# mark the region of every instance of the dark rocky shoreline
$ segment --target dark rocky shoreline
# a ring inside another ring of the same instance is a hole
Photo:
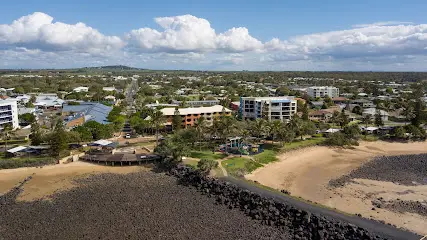
[[[341,187],[353,179],[357,178],[391,182],[399,184],[411,186],[418,185],[423,185],[427,184],[427,154],[415,154],[411,155],[385,156],[375,158],[371,161],[367,162],[357,169],[354,170],[348,174],[336,179],[330,181],[328,186],[335,187]]]
[[[150,239],[306,239],[314,240],[327,239],[363,239],[367,240],[376,239],[417,239],[417,235],[411,233],[394,236],[392,231],[384,235],[374,233],[350,223],[310,212],[242,188],[224,181],[207,177],[192,169],[184,166],[178,166],[168,173],[176,178],[161,173],[141,172],[124,175],[114,174],[101,174],[78,180],[79,186],[70,190],[54,194],[51,200],[42,200],[31,202],[16,202],[15,198],[19,194],[20,186],[0,197],[0,239]]]

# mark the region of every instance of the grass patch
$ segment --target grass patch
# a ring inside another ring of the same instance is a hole
[[[379,139],[379,137],[374,135],[362,135],[361,139],[365,141],[371,142],[378,141]]]
[[[51,164],[55,164],[56,160],[55,159],[48,156],[37,156],[23,157],[5,158],[3,153],[2,155],[1,153],[0,160],[0,169],[10,169],[24,167],[33,167],[46,165]]]
[[[230,175],[239,176],[249,173],[260,167],[264,166],[263,165],[248,158],[239,157],[235,157],[224,161],[223,160],[222,165]]]
[[[277,161],[279,159],[276,157],[277,151],[273,150],[266,149],[261,153],[254,156],[255,161],[259,162],[257,163],[267,164],[271,162]]]
[[[284,147],[283,146],[282,151],[289,151],[299,149],[301,148],[314,146],[323,144],[325,142],[326,138],[322,137],[314,137],[312,138],[300,141],[295,141],[290,143],[286,143]]]
[[[212,153],[212,151],[191,151],[188,157],[194,158],[205,159],[209,159],[216,160],[225,158],[228,155],[221,153]]]
[[[197,165],[199,161],[198,160],[190,159],[186,159],[184,160],[183,161],[183,162],[185,165],[193,167],[193,168],[197,168]]]

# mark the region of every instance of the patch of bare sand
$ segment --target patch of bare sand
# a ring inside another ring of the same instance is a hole
[[[328,188],[328,182],[347,173],[376,156],[427,153],[427,142],[405,143],[391,143],[378,141],[376,142],[363,142],[354,149],[339,149],[320,146],[308,148],[282,154],[278,156],[279,160],[255,171],[251,174],[244,176],[248,179],[257,181],[261,184],[277,189],[288,189],[292,195],[301,197],[349,213],[359,213],[366,217],[385,221],[421,234],[427,234],[427,218],[414,214],[407,213],[401,214],[382,209],[372,211],[371,199],[378,197],[385,197],[388,193],[390,198],[395,195],[392,190],[395,186],[389,186],[388,183],[379,182],[375,187],[360,183],[347,185],[343,188],[333,189]],[[415,196],[410,194],[404,197],[400,194],[400,199],[422,197],[426,200],[425,191],[416,190]],[[414,191],[412,187],[396,185],[399,192]],[[356,184],[359,189],[356,191]]]
[[[90,174],[105,173],[117,173],[124,174],[142,170],[143,168],[139,166],[116,167],[97,165],[84,162],[74,162],[69,164],[53,165],[47,166],[40,168],[28,168],[8,169],[0,170],[0,194],[4,194],[17,185],[27,177],[31,175],[32,179],[24,185],[23,190],[24,190],[18,197],[17,201],[31,201],[47,197],[52,194],[58,191],[62,191],[73,187],[73,180],[77,178],[86,176]]]

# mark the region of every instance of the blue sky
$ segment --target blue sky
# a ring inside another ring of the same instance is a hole
[[[427,9],[427,1],[344,1],[340,0],[320,1],[249,1],[140,1],[83,0],[65,1],[41,0],[25,1],[5,1],[0,9],[0,68],[58,68],[116,64],[159,69],[252,70],[345,70],[368,71],[372,70],[407,71],[426,71],[427,21],[424,16]]]

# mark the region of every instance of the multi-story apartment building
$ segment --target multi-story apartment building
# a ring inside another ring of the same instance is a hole
[[[220,105],[217,105],[209,107],[189,108],[164,108],[160,110],[167,118],[167,125],[171,125],[173,117],[178,111],[182,119],[182,125],[185,127],[192,127],[197,121],[200,117],[204,117],[207,125],[209,126],[213,124],[213,120],[217,117],[225,115],[226,116],[230,116],[232,111]]]
[[[243,119],[247,119],[254,120],[258,118],[265,118],[269,120],[278,120],[285,121],[290,120],[297,111],[297,100],[295,100],[293,96],[287,96],[283,97],[241,97],[239,111]]]
[[[326,96],[328,96],[331,98],[339,97],[339,89],[335,87],[329,86],[315,86],[307,88],[307,94],[311,97],[315,98],[319,97],[322,98]]]
[[[15,129],[19,127],[18,113],[17,102],[16,100],[0,100],[0,129],[3,129],[4,125],[9,124],[13,128],[11,129]]]
[[[196,107],[209,106],[213,106],[221,104],[219,100],[201,100],[199,101],[185,101],[185,105],[188,105],[190,107]],[[174,100],[170,103],[179,105],[183,102]]]

